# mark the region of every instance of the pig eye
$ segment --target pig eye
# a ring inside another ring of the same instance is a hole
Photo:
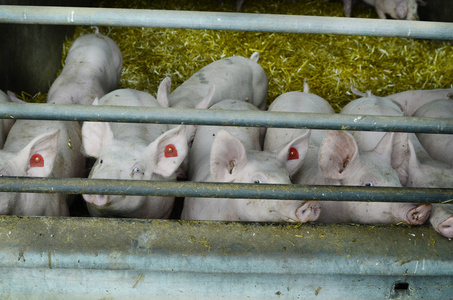
[[[103,162],[102,158],[99,162],[101,165]]]
[[[132,173],[135,174],[139,173],[140,171],[141,170],[137,167],[135,167],[134,169],[133,167]]]

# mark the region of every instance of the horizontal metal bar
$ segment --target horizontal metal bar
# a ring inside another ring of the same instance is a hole
[[[299,33],[353,35],[399,37],[422,38],[449,40],[453,39],[453,23],[447,23],[372,19],[333,17],[303,16],[299,15],[264,14],[186,11],[122,9],[112,8],[56,7],[22,6],[11,6],[5,5],[0,7],[0,23],[40,24],[71,25],[123,26],[132,27],[176,28],[251,31]]]
[[[370,188],[364,187],[334,186],[310,186],[291,184],[284,185],[266,184],[222,183],[190,182],[169,182],[126,180],[89,179],[66,178],[4,177],[0,177],[0,192],[49,193],[80,194],[107,194],[168,196],[183,197],[236,198],[292,200],[327,200],[350,201],[399,202],[441,203],[453,199],[453,189],[407,188],[375,187]]]
[[[55,105],[41,104],[0,103],[0,118],[48,120],[93,121],[144,123],[191,124],[208,125],[291,128],[333,129],[340,130],[383,131],[430,133],[453,133],[453,119],[435,118],[402,117],[354,115],[301,113],[253,111],[208,110],[140,107],[114,106]]]

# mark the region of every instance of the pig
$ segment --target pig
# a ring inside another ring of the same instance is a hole
[[[11,128],[14,123],[14,119],[0,119],[0,149],[3,148],[4,143],[9,132]],[[10,102],[10,98],[2,91],[0,91],[0,101],[1,103],[5,103]]]
[[[117,87],[121,73],[122,65],[122,55],[120,50],[116,43],[108,37],[99,33],[97,26],[95,32],[96,33],[83,35],[75,40],[69,49],[63,70],[50,87],[46,101],[47,103],[62,104],[74,104],[91,105],[93,101],[96,97],[100,98]]]
[[[374,6],[378,15],[382,19],[386,19],[386,15],[388,15],[394,19],[403,20],[419,20],[417,9],[418,5],[416,0],[362,0],[368,4]],[[351,17],[352,0],[343,0],[344,6],[344,13],[346,17]]]
[[[448,89],[443,89],[421,90],[411,90],[398,93],[386,96],[388,98],[399,105],[405,116],[413,116],[416,110],[423,106],[425,104],[434,100],[443,99],[448,99],[453,92],[453,87]]]
[[[417,136],[424,148],[429,154],[434,159],[445,163],[453,167],[453,135],[449,134],[433,134],[417,133]],[[418,109],[414,114],[414,116],[419,117],[444,118],[453,118],[453,99],[439,99],[428,103],[427,103]]]
[[[308,147],[309,132],[295,138],[276,153],[272,153],[261,150],[259,138],[260,132],[259,128],[244,127],[198,126],[189,159],[189,180],[197,182],[218,182],[291,184],[290,177],[299,168]],[[186,197],[181,218],[188,220],[256,221],[261,222],[306,222],[315,220],[319,212],[317,202],[303,201],[248,199],[208,199]],[[213,110],[225,109],[230,110],[259,110],[253,105],[239,100],[227,99],[209,107]]]
[[[80,126],[78,122],[70,121],[53,121],[17,120],[12,127],[4,146],[3,150],[0,150],[0,173],[4,176],[54,177],[61,178],[82,177],[85,169],[85,159],[80,151],[81,143]],[[67,195],[61,194],[21,193],[15,192],[11,193],[1,193],[0,208],[0,214],[28,216],[69,216],[68,203],[71,199]]]
[[[122,179],[159,181],[166,180],[176,180],[175,172],[188,154],[188,142],[186,138],[186,126],[181,125],[171,129],[166,124],[143,124],[131,123],[125,124],[102,122],[84,122],[82,129],[82,136],[83,148],[86,155],[97,159],[90,173],[88,178],[105,179]],[[139,196],[107,195],[93,195],[83,194],[84,198],[91,216],[149,218],[168,218],[173,207],[175,197]],[[148,93],[130,89],[116,90],[93,102],[93,105],[135,106],[146,107],[161,107],[161,103]],[[165,89],[165,83],[161,83],[158,90]],[[162,91],[158,91],[159,96]]]
[[[339,184],[339,181],[327,179],[322,176],[317,164],[313,164],[313,161],[317,161],[319,152],[319,148],[327,131],[325,130],[291,129],[275,128],[268,128],[264,140],[264,150],[272,152],[279,151],[281,147],[289,142],[296,137],[304,134],[310,130],[309,148],[306,155],[306,159],[303,160],[301,168],[293,176],[293,182],[301,181],[300,177],[305,176],[304,180],[304,184],[331,185]],[[303,92],[295,91],[285,93],[277,97],[269,106],[268,111],[277,112],[291,112],[314,113],[335,114],[334,110],[328,102],[322,98],[309,92],[309,88],[307,80],[305,80]]]
[[[402,186],[409,187],[434,188],[451,188],[453,185],[453,169],[448,165],[442,162],[432,159],[420,143],[415,134],[411,133],[409,136],[409,155],[401,165],[397,169]],[[432,204],[433,208],[429,220],[435,230],[442,235],[449,238],[453,238],[453,204]]]
[[[257,63],[259,56],[259,52],[254,52],[249,59],[241,56],[233,56],[216,61],[202,68],[172,92],[168,99],[170,107],[183,108],[195,108],[208,94],[213,84],[215,87],[215,93],[211,99],[210,106],[224,99],[235,99],[250,102],[261,109],[265,109],[266,105],[268,80],[263,68]]]
[[[334,147],[344,152],[350,147],[355,150],[345,154],[335,159],[341,163],[347,163],[347,167],[351,164],[353,156],[360,152],[364,153],[369,158],[361,158],[360,161],[366,161],[370,171],[366,177],[365,185],[372,186],[389,186],[402,187],[397,171],[395,169],[402,165],[408,154],[409,141],[407,133],[400,133],[368,132],[354,131],[353,136],[355,141],[349,141],[347,147],[344,143]],[[430,204],[392,203],[356,203],[352,206],[357,210],[353,212],[358,218],[371,218],[363,221],[370,222],[375,213],[380,212],[383,219],[382,223],[404,222],[415,225],[422,224],[428,219],[432,208]],[[340,114],[373,115],[401,116],[404,114],[399,107],[389,99],[384,97],[373,96],[369,90],[363,97],[349,102],[342,110]],[[332,164],[324,156],[321,149],[320,159]],[[326,172],[333,172],[328,167],[324,167],[323,174],[327,176]],[[343,184],[348,185],[356,185],[354,181],[348,183],[343,180]],[[329,210],[325,209],[325,211],[340,211],[340,207],[333,210]],[[354,94],[360,92],[353,90]],[[347,176],[347,173],[340,175]],[[319,220],[323,220],[322,215]]]
[[[297,184],[318,185],[387,186],[400,185],[397,173],[392,169],[390,153],[394,153],[395,159],[405,152],[397,145],[401,145],[400,139],[405,136],[394,136],[393,132],[384,136],[376,146],[367,151],[359,151],[359,147],[351,133],[333,130],[312,130],[309,149],[300,169],[293,177],[292,182]],[[417,223],[424,220],[416,220],[422,214],[412,210],[413,206],[405,206],[371,203],[320,201],[320,215],[316,222],[328,223],[351,222],[375,224],[373,223],[396,223],[400,221],[411,223]],[[288,93],[278,97],[270,106],[268,110],[277,111],[295,111],[317,113],[335,113],[329,104],[323,99],[307,93],[308,88],[304,88],[304,93]],[[266,150],[279,149],[279,145],[283,138],[291,137],[291,132],[295,129],[268,129],[265,140],[264,146]]]

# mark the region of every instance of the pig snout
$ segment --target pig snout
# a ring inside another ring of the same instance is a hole
[[[105,206],[109,201],[109,196],[107,195],[95,195],[83,194],[83,197],[85,201],[94,205],[99,206]]]
[[[424,224],[429,217],[432,209],[432,205],[430,204],[423,204],[410,208],[406,214],[406,221],[408,224],[415,225],[419,225]]]
[[[296,210],[296,216],[299,221],[303,223],[312,221],[316,221],[319,217],[321,212],[321,205],[316,201],[307,201],[301,206]]]

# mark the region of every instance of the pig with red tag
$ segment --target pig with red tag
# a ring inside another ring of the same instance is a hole
[[[82,177],[85,169],[85,159],[80,151],[81,143],[80,126],[78,122],[64,121],[55,121],[17,120],[11,129],[3,149],[0,153],[0,176],[56,177],[61,178]],[[15,193],[1,193],[0,202],[0,214],[31,216],[68,216],[68,194]]]
[[[418,133],[417,136],[423,146],[432,158],[445,163],[453,167],[453,135],[449,134],[432,134]],[[440,99],[425,104],[417,110],[414,114],[415,117],[446,118],[449,119],[453,118],[453,99]]]
[[[3,148],[4,143],[9,132],[9,131],[14,123],[14,119],[0,119],[0,149]],[[10,98],[2,91],[0,91],[0,101],[1,103],[5,103],[10,102]]]
[[[97,159],[88,178],[105,179],[156,180],[176,180],[175,173],[188,153],[188,142],[186,136],[186,126],[179,126],[169,130],[169,125],[161,124],[152,124],[93,122],[84,122],[82,129],[83,147],[86,154]],[[82,195],[88,205],[88,210],[92,216],[150,218],[166,218],[170,215],[174,201],[174,197],[139,196],[104,195]],[[114,91],[106,95],[98,101],[94,101],[94,105],[156,107],[166,106],[165,102],[160,102],[147,93],[129,89],[123,89]],[[165,88],[166,84],[162,82],[159,89]]]
[[[402,186],[396,170],[405,160],[408,156],[409,139],[406,133],[392,133],[355,131],[346,142],[342,141],[333,148],[342,152],[332,159],[321,151],[320,158],[322,166],[324,161],[327,165],[323,169],[324,176],[334,176],[334,178],[341,179],[343,185],[354,185],[400,187]],[[430,204],[395,203],[331,203],[332,209],[325,209],[325,211],[340,211],[339,206],[344,207],[344,211],[354,217],[349,221],[364,223],[394,223],[403,222],[415,225],[422,224],[428,219],[432,208]],[[390,100],[384,97],[377,97],[368,92],[363,97],[350,102],[342,109],[341,114],[402,116],[403,112]],[[348,173],[356,179],[361,172],[362,184],[358,184],[357,180],[351,181],[348,177]],[[359,167],[362,162],[366,162],[367,170]],[[331,152],[332,146],[328,147],[327,152]],[[358,95],[358,91],[352,90]],[[340,178],[348,178],[347,180]]]
[[[76,104],[91,105],[93,101],[96,97],[100,98],[117,87],[121,73],[122,65],[122,57],[120,49],[114,41],[108,37],[99,33],[97,26],[95,33],[83,35],[75,40],[69,49],[63,70],[50,87],[47,97],[47,103],[62,104]]]
[[[374,147],[368,151],[361,151],[352,135],[348,132],[338,131],[312,130],[309,149],[300,169],[293,177],[293,182],[298,184],[319,185],[348,185],[355,186],[359,185],[366,186],[372,185],[381,186],[400,186],[398,175],[392,167],[391,154],[396,158],[404,154],[399,146],[399,136],[388,134]],[[345,222],[370,223],[396,223],[400,221],[411,223],[417,223],[418,213],[413,216],[408,213],[414,206],[395,207],[399,204],[392,205],[376,203],[339,202],[329,201],[320,201],[321,208],[318,222],[332,223]],[[332,108],[324,99],[308,93],[308,88],[304,88],[304,93],[287,93],[277,98],[271,105],[269,109],[275,111],[295,111],[315,113],[334,113]],[[265,149],[273,148],[278,149],[278,143],[273,142],[288,136],[293,129],[268,129],[265,142]]]
[[[246,58],[241,56],[233,56],[216,61],[202,68],[172,92],[169,97],[169,106],[180,108],[194,108],[208,95],[213,84],[215,87],[215,92],[211,99],[210,106],[224,99],[235,99],[249,102],[261,109],[265,109],[266,105],[268,80],[263,68],[257,63],[259,56],[259,52],[254,52],[250,58]]]
[[[189,160],[189,180],[199,182],[217,182],[290,184],[290,175],[295,173],[300,166],[308,147],[309,132],[292,140],[277,153],[272,153],[261,150],[260,141],[260,129],[253,127],[240,127],[198,126]],[[191,220],[216,220],[237,221],[304,222],[311,221],[316,217],[311,210],[304,207],[306,201],[247,199],[216,199],[194,198],[187,197],[185,200],[181,218]],[[211,110],[258,110],[254,105],[241,101],[228,99],[211,106]]]

